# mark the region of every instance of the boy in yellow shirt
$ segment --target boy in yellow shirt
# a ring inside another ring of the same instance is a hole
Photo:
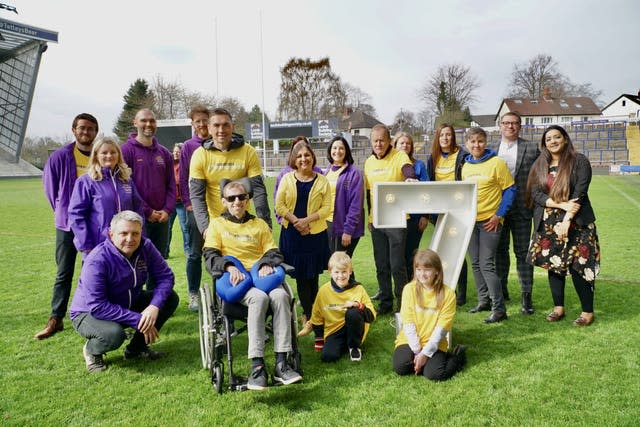
[[[306,323],[299,335],[306,335],[313,329],[324,326],[324,345],[322,349],[321,358],[322,362],[335,362],[345,353],[349,353],[351,361],[361,361],[361,352],[360,348],[367,334],[370,323],[375,320],[376,314],[371,300],[363,286],[351,278],[352,270],[351,258],[344,252],[337,251],[330,257],[328,265],[331,276],[331,281],[323,285],[319,290],[313,305],[311,320]]]

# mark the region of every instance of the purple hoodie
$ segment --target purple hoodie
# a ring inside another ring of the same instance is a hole
[[[75,145],[75,141],[58,149],[50,156],[45,165],[43,172],[43,183],[45,195],[54,211],[55,223],[55,228],[65,231],[70,231],[68,212],[69,203],[77,177],[76,170],[76,164],[73,152]]]
[[[91,250],[108,237],[106,232],[114,215],[123,210],[131,210],[143,216],[142,201],[131,178],[125,183],[115,177],[110,168],[102,168],[103,179],[99,181],[94,180],[87,174],[83,175],[76,181],[69,205],[69,224],[74,234],[74,244],[79,251],[87,251]]]
[[[115,246],[110,239],[103,241],[88,255],[83,264],[77,288],[74,295],[70,310],[70,317],[73,319],[82,313],[88,313],[93,317],[100,320],[113,321],[137,329],[142,314],[129,310],[141,294],[143,286],[149,275],[155,279],[156,284],[150,304],[161,308],[170,295],[174,285],[174,275],[162,256],[150,241],[143,237],[140,246],[130,258],[126,258]]]
[[[121,146],[124,161],[131,168],[133,181],[143,201],[144,218],[148,217],[154,210],[163,210],[169,214],[175,209],[176,199],[176,188],[172,154],[153,137],[152,145],[147,147],[136,140],[137,134],[131,132],[126,143]]]
[[[181,199],[185,208],[186,208],[192,205],[190,198],[189,187],[189,175],[190,161],[192,156],[195,151],[202,146],[204,139],[194,134],[192,138],[184,142],[181,153],[180,160],[181,167],[180,168],[180,178],[179,183]]]
[[[364,235],[364,211],[363,207],[364,199],[364,180],[361,172],[355,165],[351,164],[340,173],[336,185],[336,192],[334,204],[332,237],[338,237],[345,233],[350,235],[354,238],[360,237]],[[327,169],[324,174],[328,173],[332,166],[330,165]]]

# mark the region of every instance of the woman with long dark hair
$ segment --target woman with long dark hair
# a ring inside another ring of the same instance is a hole
[[[461,181],[461,172],[465,157],[468,153],[464,149],[457,144],[456,139],[455,130],[451,124],[443,123],[436,128],[432,142],[431,151],[426,163],[426,170],[430,181]],[[467,263],[465,258],[458,279],[456,291],[456,301],[458,306],[462,306],[466,303],[467,287]]]
[[[582,154],[576,151],[566,130],[560,126],[552,125],[546,129],[542,136],[540,148],[541,154],[532,166],[527,185],[527,200],[534,210],[534,233],[529,252],[529,261],[534,265],[547,269],[554,306],[553,311],[545,318],[550,322],[556,322],[565,318],[564,295],[566,276],[570,274],[581,303],[582,311],[579,317],[572,322],[576,326],[589,326],[594,320],[593,307],[595,278],[600,270],[600,249],[595,224],[595,215],[589,199],[588,192],[592,171],[589,160]]]

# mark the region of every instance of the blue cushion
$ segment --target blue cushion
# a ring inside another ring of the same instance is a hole
[[[284,281],[285,273],[284,269],[280,266],[276,266],[273,273],[263,277],[259,277],[259,266],[257,262],[251,269],[251,277],[252,277],[254,286],[259,289],[268,294],[274,289],[281,285]]]
[[[233,286],[230,281],[230,274],[226,271],[216,282],[216,292],[223,301],[233,303],[240,301],[249,289],[254,285],[250,274],[246,270],[242,264],[237,258],[230,256],[225,256],[224,259],[232,263],[245,275],[245,279],[238,283],[237,285]]]

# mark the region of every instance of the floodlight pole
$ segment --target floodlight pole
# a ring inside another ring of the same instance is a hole
[[[218,57],[219,53],[218,38],[218,32],[217,17],[218,16],[214,17],[214,26],[215,32],[214,30],[215,48],[215,55],[216,83],[216,97],[219,97],[220,92],[219,85],[220,87],[219,80],[219,62]]]
[[[267,162],[266,137],[266,132],[265,107],[264,84],[264,70],[263,47],[263,42],[262,19],[262,11],[260,8],[259,12],[260,48],[260,58],[261,80],[262,106],[262,132],[263,154],[263,173],[266,173]]]

